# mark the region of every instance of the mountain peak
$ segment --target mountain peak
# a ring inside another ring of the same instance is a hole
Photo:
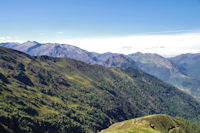
[[[40,43],[36,41],[31,41],[29,40],[23,43]]]

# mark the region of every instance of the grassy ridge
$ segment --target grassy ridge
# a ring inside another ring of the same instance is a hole
[[[129,120],[121,122],[119,122],[110,126],[109,128],[101,131],[100,133],[128,133],[126,132],[135,133],[139,133],[137,132],[144,133],[184,133],[196,133],[200,131],[200,130],[195,129],[194,130],[192,126],[188,126],[188,123],[182,122],[185,119],[178,118],[180,119],[176,119],[171,117],[167,115],[162,115],[158,114],[160,115],[151,115],[139,118]],[[191,124],[193,124],[189,122],[190,121],[187,121]]]
[[[108,68],[98,65],[89,65],[85,63],[66,58],[56,58],[45,56],[33,57],[23,53],[6,48],[0,47],[0,126],[1,132],[96,132],[105,128],[115,122],[137,117],[150,114],[159,113],[163,113],[175,116],[180,116],[189,119],[198,119],[200,107],[199,103],[188,95],[183,93],[174,87],[161,81],[154,77],[147,74],[131,68],[121,70],[117,68]]]

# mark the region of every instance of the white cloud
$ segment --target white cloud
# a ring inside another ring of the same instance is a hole
[[[16,37],[6,36],[0,36],[0,43],[3,42],[17,42],[22,43],[23,41],[18,38],[20,37],[14,36]]]
[[[152,53],[156,53],[165,56],[172,56],[184,53],[200,53],[200,33],[174,33],[170,34],[153,34],[141,35],[137,35],[118,37],[112,37],[92,38],[83,39],[65,40],[60,40],[57,42],[64,43],[74,45],[87,50],[102,53],[107,52],[111,52],[128,54],[137,52]]]
[[[0,37],[0,41],[3,41],[7,38],[4,37]]]
[[[12,39],[10,38],[12,37],[8,36],[3,37],[5,36],[0,36],[0,41],[2,41]]]
[[[61,35],[65,32],[57,32],[57,34]]]
[[[200,32],[191,32],[183,31],[185,32],[180,31],[176,32],[169,31],[165,32],[147,34],[133,35],[128,36],[104,37],[88,38],[70,39],[72,40],[62,39],[56,40],[56,38],[51,38],[50,40],[54,39],[54,41],[45,40],[45,42],[53,42],[69,44],[74,45],[81,48],[86,50],[100,53],[109,52],[118,53],[129,54],[137,52],[150,53],[156,53],[165,56],[172,56],[185,53],[200,53]],[[19,37],[15,36],[0,36],[0,42],[23,42]],[[63,32],[62,32],[58,34],[63,34]],[[34,41],[39,41],[40,43],[40,40],[36,40]]]

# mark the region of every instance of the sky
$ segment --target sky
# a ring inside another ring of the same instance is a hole
[[[200,53],[200,0],[0,0],[0,42],[4,42],[15,41],[15,42],[36,41],[45,43],[48,42],[53,42],[71,44],[90,51],[102,53],[107,52],[112,52],[128,54],[136,52],[157,53],[166,56],[172,56],[183,53]]]

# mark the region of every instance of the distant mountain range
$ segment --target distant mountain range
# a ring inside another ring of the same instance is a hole
[[[0,47],[0,133],[12,133],[39,132],[43,133],[47,132],[54,133],[61,133],[65,132],[74,133],[97,132],[108,127],[113,123],[142,116],[152,114],[167,114],[171,116],[178,116],[198,121],[200,120],[200,103],[196,101],[193,97],[181,91],[168,83],[164,82],[153,76],[132,67],[126,68],[107,67],[96,64],[92,65],[79,61],[67,58],[61,58],[45,56],[33,56],[8,48]],[[123,60],[122,64],[113,64],[115,65],[124,66],[123,62],[132,63],[132,61],[122,55],[119,56],[121,57],[113,58],[113,61]],[[104,63],[109,66],[113,66],[110,60]],[[160,123],[158,121],[155,126]]]
[[[33,56],[46,55],[56,57],[66,57],[78,60],[85,62],[89,64],[99,64],[107,66],[114,66],[123,68],[130,67],[136,68],[155,76],[162,80],[172,84],[189,94],[200,100],[200,54],[185,54],[181,55],[171,58],[165,58],[159,55],[155,54],[145,53],[147,54],[141,53],[137,53],[126,55],[114,53],[108,53],[100,54],[92,52],[87,51],[74,46],[65,44],[49,43],[42,44],[34,41],[32,42],[29,41],[24,43],[0,43],[0,46],[11,48],[24,52]]]
[[[191,77],[193,77],[198,80],[200,80],[200,53],[198,54],[184,54],[168,59],[172,62],[177,65],[182,73]]]

